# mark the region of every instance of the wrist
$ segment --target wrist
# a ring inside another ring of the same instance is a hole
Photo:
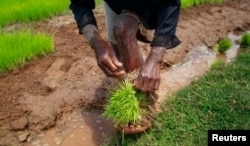
[[[89,24],[85,26],[82,30],[82,32],[87,39],[90,44],[91,48],[95,50],[95,52],[100,52],[100,49],[104,48],[102,46],[105,40],[102,38],[98,31],[97,27],[95,25]]]
[[[152,47],[148,58],[153,61],[160,63],[162,62],[166,49],[165,47]]]
[[[96,26],[91,24],[89,24],[85,26],[81,31],[90,43],[92,42],[90,41],[94,38],[101,38],[101,36],[99,34],[98,30]]]

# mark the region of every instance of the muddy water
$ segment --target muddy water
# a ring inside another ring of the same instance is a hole
[[[49,130],[48,131],[34,137],[30,137],[25,145],[30,146],[59,146],[57,145],[64,146],[98,146],[102,144],[104,142],[105,138],[109,137],[113,134],[114,134],[113,126],[112,122],[108,120],[101,117],[100,116],[101,112],[99,111],[88,112],[78,111],[74,111],[74,112],[68,115],[63,116],[63,118],[59,121],[58,122],[57,127],[54,128]]]
[[[28,142],[24,145],[31,146],[92,146],[98,146],[102,144],[105,140],[105,138],[110,137],[115,134],[112,122],[100,117],[101,111],[86,112],[80,111],[75,111],[75,112],[65,116],[58,122],[57,127],[50,130],[34,137],[29,137]],[[190,84],[193,80],[197,79],[207,71],[208,71],[212,63],[218,59],[223,60],[227,63],[231,62],[237,55],[240,52],[239,47],[235,42],[240,39],[241,36],[230,34],[227,36],[232,40],[233,44],[232,48],[224,53],[225,54],[218,55],[211,49],[207,48],[206,46],[202,46],[192,49],[184,60],[180,63],[173,66],[167,71],[162,70],[161,76],[162,78],[160,87],[158,91],[159,99],[160,104],[166,100],[166,96]]]
[[[190,84],[192,81],[197,79],[207,71],[209,70],[212,63],[218,60],[221,60],[227,64],[234,60],[237,55],[241,52],[243,51],[240,47],[238,43],[241,37],[241,35],[236,35],[232,33],[228,33],[228,38],[232,41],[232,45],[231,48],[224,53],[220,54],[216,54],[213,49],[210,49],[206,46],[202,46],[192,49],[187,55],[183,62],[175,65],[169,70],[167,71],[163,71],[161,74],[162,79],[161,80],[161,84],[158,91],[159,99],[159,103],[162,104],[166,99],[166,95],[168,95]],[[250,30],[246,32],[250,33]]]

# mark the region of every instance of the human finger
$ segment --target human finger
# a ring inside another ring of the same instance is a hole
[[[140,76],[136,79],[135,83],[135,87],[138,89],[142,90],[143,84],[143,80],[141,76],[139,75]]]
[[[150,79],[149,78],[148,83],[144,83],[146,84],[146,90],[149,91],[153,91],[156,83],[156,80],[154,79]]]
[[[111,77],[113,76],[113,74],[107,67],[100,65],[99,66],[105,74],[106,76]]]
[[[158,90],[160,83],[160,79],[156,79],[158,80],[156,81],[154,86],[153,89],[154,90]]]
[[[159,87],[161,78],[160,77],[160,68],[158,71],[156,68],[155,73],[156,77],[155,82],[153,89],[153,90],[157,90]]]
[[[112,73],[113,74],[112,77],[119,78],[120,79],[124,77],[126,73],[124,70],[120,70]]]
[[[122,61],[121,63],[115,55],[113,55],[112,58],[113,63],[119,68],[122,68],[123,66]]]
[[[102,69],[106,76],[110,77],[119,78],[123,78],[125,76],[126,72],[123,70],[119,70],[114,72],[110,71],[107,67],[103,66],[100,66],[101,70]]]
[[[149,83],[149,79],[146,77],[142,78],[143,82],[142,80],[143,83],[141,87],[141,90],[145,92],[149,90],[150,86]]]
[[[111,58],[110,59],[110,55],[109,57],[104,57],[106,58],[102,60],[101,63],[102,65],[106,67],[106,68],[112,72],[118,71],[119,69],[113,62]]]

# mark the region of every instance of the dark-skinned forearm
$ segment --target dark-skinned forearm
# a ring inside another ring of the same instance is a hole
[[[93,41],[94,40],[102,40],[102,38],[99,33],[97,27],[94,25],[88,24],[90,25],[87,25],[83,28],[81,32],[82,32],[87,39],[88,41],[91,45],[92,47]]]
[[[165,47],[161,47],[156,46],[152,47],[152,48],[148,57],[149,60],[154,61],[160,63],[162,62],[166,49]]]
[[[99,33],[99,32],[96,26],[94,25],[88,24],[90,25],[86,25],[82,30],[82,32],[87,39],[90,44],[91,48],[95,51],[95,53],[102,51],[100,49],[104,46],[99,46],[102,45],[105,40],[103,39]]]

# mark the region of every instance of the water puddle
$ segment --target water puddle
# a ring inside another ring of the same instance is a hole
[[[101,111],[88,112],[76,111],[69,115],[63,117],[59,122],[57,127],[49,130],[41,135],[34,137],[30,137],[25,145],[30,146],[72,146],[86,146],[99,146],[104,142],[105,138],[109,137],[115,133],[112,122],[100,117]],[[173,66],[168,70],[162,71],[161,76],[162,78],[160,88],[158,91],[159,99],[159,103],[163,103],[166,99],[166,95],[168,95],[186,86],[209,70],[212,63],[217,60],[220,59],[224,60],[227,63],[231,62],[237,55],[241,51],[236,43],[242,36],[233,35],[232,33],[227,36],[232,40],[233,44],[232,48],[221,55],[217,55],[213,50],[205,46],[202,46],[192,49],[182,63],[177,64]]]
[[[187,56],[183,61],[184,62],[175,65],[171,67],[169,71],[164,71],[161,73],[161,77],[162,77],[160,86],[158,91],[157,92],[159,99],[158,98],[159,104],[160,104],[164,103],[166,99],[166,95],[169,95],[174,92],[188,85],[194,80],[205,73],[207,71],[208,71],[211,65],[216,58],[216,54],[211,50],[210,50],[205,46],[201,46],[191,50]]]
[[[161,84],[158,91],[157,90],[159,97],[159,104],[162,104],[166,99],[166,95],[169,95],[174,92],[188,85],[193,81],[197,79],[210,69],[212,63],[213,63],[218,60],[220,60],[226,63],[230,63],[238,54],[239,53],[243,51],[240,47],[238,43],[241,37],[241,35],[235,35],[231,32],[228,36],[228,37],[232,42],[232,47],[224,53],[220,54],[216,54],[214,50],[210,49],[206,46],[203,46],[197,47],[191,50],[183,61],[182,63],[174,65],[167,71],[163,71],[161,74],[162,79],[161,80]]]
[[[88,112],[78,111],[74,111],[74,112],[68,115],[63,116],[63,118],[59,121],[58,122],[57,127],[51,129],[43,133],[44,134],[37,135],[34,137],[29,137],[28,142],[24,145],[29,146],[86,146],[98,146],[102,144],[105,140],[107,138],[111,136],[116,131],[114,131],[112,122],[108,120],[101,117],[100,116],[101,112],[99,111]]]

